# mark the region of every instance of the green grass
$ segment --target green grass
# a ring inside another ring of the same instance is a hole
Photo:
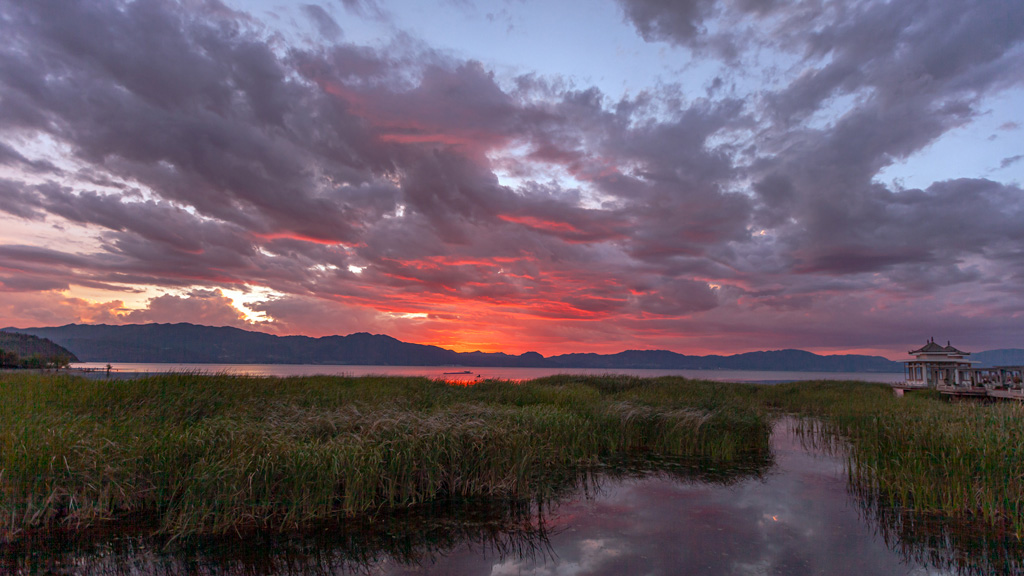
[[[542,499],[554,496],[586,471],[612,469],[640,454],[653,463],[665,458],[686,458],[710,471],[770,459],[771,424],[780,413],[805,417],[819,441],[832,442],[849,460],[851,486],[859,495],[882,505],[974,522],[1024,535],[1024,411],[1019,404],[949,403],[935,394],[914,394],[898,400],[885,385],[848,382],[813,382],[768,386],[716,383],[667,378],[557,376],[519,384],[489,381],[463,388],[421,378],[366,377],[252,378],[177,373],[125,381],[91,381],[64,375],[0,374],[0,541],[15,539],[26,530],[80,527],[133,515],[155,517],[160,534],[221,534],[250,529],[292,530],[337,517],[362,517],[399,508],[465,498]]]
[[[1024,408],[1019,402],[950,402],[934,392],[916,392],[898,400],[886,386],[847,383],[819,383],[815,385],[795,384],[775,387],[772,391],[775,405],[792,412],[815,417],[826,425],[826,434],[834,434],[849,444],[850,478],[854,489],[863,497],[876,500],[882,505],[907,509],[922,513],[943,515],[1010,530],[1019,538],[1024,537]]]
[[[295,529],[338,515],[356,515],[450,498],[543,498],[581,470],[622,454],[651,453],[691,458],[714,464],[768,456],[770,422],[760,412],[726,397],[690,403],[671,391],[705,384],[617,378],[534,382],[517,385],[496,381],[465,388],[419,378],[247,378],[190,374],[172,374],[125,381],[90,381],[74,377],[14,374],[0,378],[0,538],[10,540],[26,529],[84,526],[129,515],[158,515],[160,532],[168,534],[221,533],[253,528]]]

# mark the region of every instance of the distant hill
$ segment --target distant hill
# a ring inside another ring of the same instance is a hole
[[[287,364],[435,365],[456,362],[455,353],[437,347],[405,343],[390,337],[359,333],[348,336],[334,336],[319,338],[300,336],[282,337],[228,327],[210,327],[183,323],[179,324],[109,325],[70,325],[51,328],[3,329],[49,338],[75,352],[82,362],[246,363]]]
[[[48,338],[74,352],[81,361],[96,362],[238,363],[513,367],[621,369],[625,368],[850,372],[901,372],[902,364],[877,356],[855,355],[819,355],[800,350],[761,351],[727,356],[691,356],[663,350],[630,350],[614,354],[569,354],[545,357],[533,351],[519,355],[477,352],[460,353],[434,346],[406,343],[388,336],[364,333],[316,338],[301,336],[277,336],[227,327],[210,327],[184,323],[180,324],[108,325],[71,325],[43,328],[7,328],[3,330]]]
[[[1024,365],[1024,349],[999,349],[973,353],[967,359],[979,362],[978,367],[1006,366],[1013,365]]]
[[[703,369],[797,371],[828,372],[902,372],[902,364],[878,356],[856,355],[819,355],[805,351],[788,349],[784,350],[752,352],[728,356],[713,355],[705,356],[690,356],[662,350],[631,350],[609,355],[591,354],[569,354],[550,358],[555,365],[567,367],[606,368]]]
[[[3,331],[24,333],[49,338],[76,352],[82,362],[249,363],[280,364],[401,365],[433,365],[518,366],[535,366],[540,354],[528,353],[521,356],[479,353],[459,353],[434,346],[406,343],[388,336],[364,333],[316,338],[301,336],[279,336],[227,327],[212,327],[183,323],[179,324],[111,325],[68,325],[60,327],[19,329],[6,327]]]
[[[38,367],[50,365],[61,365],[80,361],[73,353],[49,340],[32,335],[7,332],[0,332],[0,367]]]

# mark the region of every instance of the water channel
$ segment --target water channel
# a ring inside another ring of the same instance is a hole
[[[565,487],[564,494],[548,502],[449,503],[392,514],[372,521],[341,522],[299,535],[252,535],[208,540],[156,541],[146,536],[146,522],[141,520],[135,531],[120,524],[116,532],[41,537],[0,548],[0,574],[145,575],[300,575],[353,574],[394,575],[419,574],[555,575],[682,574],[761,575],[923,575],[1024,574],[1024,544],[1010,536],[957,531],[940,518],[923,518],[878,507],[849,489],[844,457],[834,444],[824,446],[787,419],[775,425],[772,460],[721,470],[669,462],[622,463]]]

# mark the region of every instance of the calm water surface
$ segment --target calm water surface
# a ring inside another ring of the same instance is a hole
[[[624,369],[546,368],[484,367],[321,365],[267,364],[182,364],[160,363],[112,363],[112,376],[181,371],[187,371],[285,377],[290,376],[331,375],[359,376],[370,375],[421,376],[455,381],[470,382],[480,379],[527,380],[558,374],[579,374],[586,375],[625,374],[643,377],[674,376],[728,382],[784,382],[806,380],[853,380],[879,382],[895,382],[903,379],[902,373],[787,372],[783,371]],[[105,376],[106,363],[90,362],[73,364],[73,368],[88,369]],[[466,370],[469,374],[458,374]]]
[[[301,537],[234,537],[217,542],[180,542],[158,544],[141,537],[123,535],[107,540],[30,542],[0,550],[0,573],[107,575],[228,575],[315,574],[542,575],[699,574],[722,575],[906,575],[1021,574],[1020,542],[954,534],[907,517],[874,511],[848,492],[843,460],[804,445],[787,423],[779,424],[773,437],[774,461],[716,476],[672,472],[620,474],[575,489],[555,504],[521,504],[519,510],[458,506],[362,525],[354,531],[335,525]]]

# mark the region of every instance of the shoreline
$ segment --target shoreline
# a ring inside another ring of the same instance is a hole
[[[661,369],[651,368],[539,368],[464,366],[421,366],[329,364],[239,364],[217,363],[126,363],[113,363],[110,379],[122,379],[150,374],[189,373],[242,375],[257,377],[340,376],[350,377],[373,376],[421,377],[465,384],[486,380],[497,380],[518,382],[562,375],[593,377],[608,376],[628,376],[640,378],[674,377],[730,383],[775,384],[805,381],[860,381],[890,384],[903,378],[902,373],[868,372],[817,372],[805,371]],[[105,362],[74,364],[71,369],[93,369],[81,374],[90,379],[105,379]],[[453,368],[458,368],[460,372],[452,375]]]

